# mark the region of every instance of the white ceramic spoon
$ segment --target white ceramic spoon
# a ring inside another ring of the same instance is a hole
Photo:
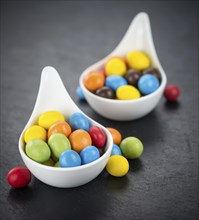
[[[75,112],[80,112],[85,115],[75,104],[72,100],[65,88],[59,75],[56,70],[52,67],[45,67],[42,72],[39,91],[38,94],[34,109],[30,118],[20,136],[18,146],[19,144],[19,151],[24,162],[33,175],[43,182],[49,185],[57,187],[74,187],[82,185],[94,179],[104,168],[109,158],[112,149],[113,141],[111,135],[108,130],[98,123],[88,117],[92,124],[96,125],[102,129],[105,133],[107,137],[107,140],[105,148],[106,150],[104,154],[97,160],[91,163],[81,166],[70,168],[63,168],[51,167],[43,165],[32,160],[25,154],[24,149],[25,145],[23,140],[23,136],[26,129],[37,122],[38,117],[43,113],[50,110],[55,110],[60,112],[64,115],[66,120]]]
[[[154,45],[151,31],[149,18],[147,14],[143,12],[141,12],[134,18],[122,40],[118,45],[113,51],[113,52],[106,57],[100,61],[93,65],[88,68],[81,74],[79,82],[85,96],[85,97],[89,104],[96,112],[105,117],[113,120],[124,121],[137,119],[143,117],[154,109],[158,103],[163,93],[167,80],[166,75],[159,61]],[[125,56],[129,52],[133,51],[136,50],[140,50],[146,52],[150,56],[153,66],[159,69],[161,76],[161,84],[159,88],[154,92],[149,95],[140,98],[135,100],[116,100],[103,98],[96,95],[87,90],[83,83],[84,77],[92,71],[97,70],[105,64],[110,57],[117,56]]]

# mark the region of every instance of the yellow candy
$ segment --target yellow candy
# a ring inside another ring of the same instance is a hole
[[[105,67],[105,71],[107,75],[114,75],[112,74],[122,76],[126,73],[127,70],[125,62],[120,58],[114,57],[116,58],[112,58],[106,63]]]
[[[140,98],[141,95],[138,89],[133,86],[129,85],[124,85],[120,87],[116,90],[116,95],[119,100],[130,100]]]
[[[117,177],[121,177],[125,175],[126,175],[129,170],[129,165],[128,161],[125,157],[118,155],[114,155],[110,157],[106,166],[106,168],[107,172],[113,176]]]
[[[46,130],[42,127],[37,125],[34,125],[32,126],[25,131],[24,136],[24,140],[26,143],[30,141],[30,140],[37,139],[41,139],[45,141],[46,141],[47,135],[47,134]]]
[[[151,64],[149,57],[144,53],[140,51],[133,51],[135,52],[131,52],[127,54],[127,62],[130,67],[131,68],[137,70],[142,70],[148,68]]]
[[[49,111],[44,113],[39,117],[38,122],[38,124],[46,129],[50,129],[48,128],[53,124],[58,121],[64,121],[64,116],[60,113],[56,111]]]

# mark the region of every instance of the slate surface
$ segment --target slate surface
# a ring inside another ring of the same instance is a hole
[[[198,5],[196,1],[125,1],[121,2],[115,1],[73,1],[24,1],[18,2],[6,1],[1,3],[1,146],[0,161],[1,165],[0,208],[0,219],[26,220],[57,219],[117,219],[181,220],[197,219],[199,213],[198,208],[198,59]],[[18,138],[33,109],[39,86],[41,70],[45,65],[52,65],[57,69],[69,93],[77,105],[87,114],[95,120],[106,126],[114,127],[121,131],[123,138],[132,135],[141,139],[145,147],[144,153],[139,160],[131,161],[131,169],[127,176],[120,178],[113,178],[104,171],[95,180],[81,187],[70,189],[57,189],[44,184],[34,177],[29,187],[22,190],[14,190],[6,183],[6,174],[11,168],[23,164],[18,151]],[[87,103],[80,102],[76,96],[75,92],[80,74],[85,68],[107,55],[117,45],[134,16],[141,11],[146,11],[150,16],[155,44],[159,58],[167,75],[169,84],[177,84],[181,89],[181,96],[178,103],[167,103],[163,97],[156,109],[144,118],[135,121],[123,122],[110,121],[100,116],[91,109]]]

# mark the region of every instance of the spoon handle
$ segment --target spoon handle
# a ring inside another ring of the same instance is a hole
[[[66,90],[62,81],[58,73],[54,68],[50,66],[46,66],[42,71],[39,90],[38,93],[36,101],[32,114],[30,118],[34,120],[35,119],[36,120],[39,116],[41,114],[46,111],[55,110],[56,112],[58,105],[59,107],[59,111],[64,114],[67,112],[67,115],[69,115],[73,112],[78,110],[78,108],[73,101]],[[67,105],[71,107],[67,108]]]

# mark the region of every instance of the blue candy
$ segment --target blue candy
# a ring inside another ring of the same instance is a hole
[[[121,150],[119,146],[115,144],[113,144],[113,147],[111,152],[111,156],[114,155],[122,155],[122,154]]]
[[[70,118],[69,119],[69,123],[71,126],[73,130],[82,129],[88,131],[90,127],[91,126],[89,121],[87,117],[86,117],[81,113],[77,112],[73,114],[72,114]]]
[[[61,154],[59,159],[60,165],[60,167],[71,167],[80,166],[81,164],[81,159],[79,155],[76,151],[72,150],[67,150],[65,151]]]
[[[91,163],[92,162],[98,159],[100,156],[99,150],[94,146],[88,146],[82,150],[80,154],[81,159],[82,161],[82,165],[85,164]]]
[[[80,100],[85,100],[85,97],[82,90],[80,86],[78,86],[76,90],[76,94]]]
[[[145,95],[147,95],[154,92],[154,91],[158,89],[159,85],[160,84],[158,79],[154,75],[148,74],[141,76],[138,82],[138,87],[141,93]]]
[[[114,75],[110,75],[112,76],[108,76],[105,81],[105,85],[108,87],[109,87],[115,91],[121,86],[126,85],[127,85],[127,80],[124,78],[120,76]]]

